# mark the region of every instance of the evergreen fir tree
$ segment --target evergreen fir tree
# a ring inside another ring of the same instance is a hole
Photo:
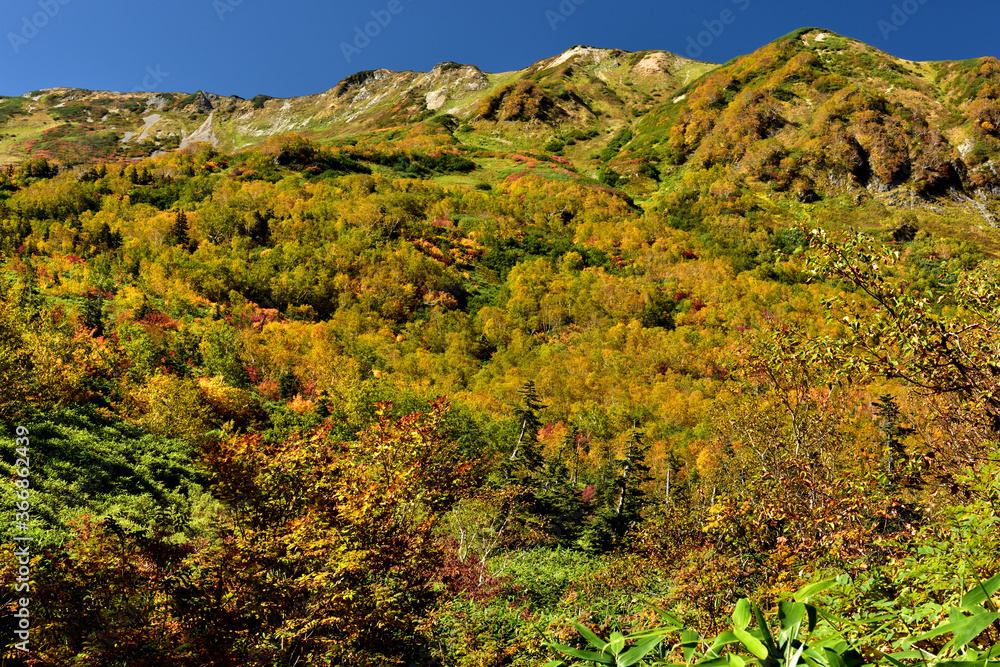
[[[189,225],[186,213],[183,209],[179,209],[175,217],[170,233],[175,244],[187,246],[190,240],[189,235]]]
[[[286,370],[279,376],[279,395],[282,399],[287,400],[293,398],[300,390],[298,379],[295,376],[291,371]]]
[[[883,484],[890,495],[897,495],[909,458],[900,439],[913,431],[900,425],[901,415],[897,404],[892,396],[887,394],[881,396],[874,404],[876,414],[880,419],[878,425],[882,435],[883,455],[882,463],[884,479]]]
[[[251,215],[252,218],[249,226],[248,235],[257,245],[268,245],[270,238],[270,232],[267,218],[257,211],[254,211]]]
[[[327,391],[324,389],[319,394],[317,404],[317,415],[322,418],[329,417],[331,413],[330,408],[330,397]]]
[[[641,511],[645,504],[645,495],[642,486],[650,480],[650,468],[645,461],[650,447],[644,440],[643,433],[633,426],[625,457],[619,464],[620,471],[614,486],[614,490],[616,497],[614,531],[617,537],[622,538],[630,525],[641,518]]]
[[[39,290],[37,284],[37,274],[33,264],[29,259],[25,261],[25,269],[19,281],[19,286],[16,292],[16,297],[18,302],[22,307],[27,306],[33,306],[37,305],[39,294]]]
[[[533,472],[538,469],[542,462],[537,439],[541,424],[539,413],[544,407],[540,400],[533,381],[528,379],[519,391],[521,403],[515,410],[514,414],[519,426],[519,437],[514,447],[509,460],[511,464]]]
[[[103,312],[104,299],[99,295],[86,299],[83,305],[82,312],[85,328],[94,330],[94,337],[100,337],[104,335]]]
[[[570,546],[579,538],[579,534],[585,514],[579,495],[570,476],[570,468],[565,457],[577,455],[579,432],[578,427],[573,427],[566,435],[558,452],[555,456],[545,460],[539,471],[538,488],[535,494],[534,513],[545,521],[545,531],[561,545]]]

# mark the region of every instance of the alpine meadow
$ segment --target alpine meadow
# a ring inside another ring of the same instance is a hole
[[[667,52],[575,47],[515,72],[491,73],[447,61],[427,72],[362,70],[320,94],[289,98],[51,88],[0,99],[0,403],[3,487],[0,499],[2,665],[117,667],[363,666],[986,667],[1000,660],[1000,60],[908,61],[829,30],[805,27],[718,66]],[[377,2],[375,30],[344,34],[348,63],[378,40],[392,40],[417,3]],[[725,11],[697,54],[744,15],[741,0]],[[229,0],[219,21],[239,21],[249,5]],[[169,65],[136,73],[169,86]],[[553,32],[571,19],[551,5]],[[902,28],[888,10],[882,31]]]

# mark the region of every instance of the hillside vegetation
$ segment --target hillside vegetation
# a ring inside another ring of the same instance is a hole
[[[579,47],[515,73],[491,74],[445,62],[429,73],[362,72],[320,95],[290,100],[169,94],[139,95],[60,89],[0,100],[0,401],[7,475],[3,543],[23,535],[14,480],[30,478],[31,654],[14,649],[14,595],[5,596],[6,664],[59,665],[743,665],[829,667],[994,664],[1000,656],[999,586],[1000,286],[998,280],[1000,65],[995,58],[937,63],[906,62],[828,31],[807,27],[719,67],[655,51],[638,53]],[[20,566],[10,543],[0,551],[4,580],[15,581]],[[30,440],[30,466],[16,462],[23,438]]]

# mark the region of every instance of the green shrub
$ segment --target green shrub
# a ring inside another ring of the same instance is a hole
[[[100,415],[92,406],[61,409],[24,425],[30,433],[32,532],[40,543],[60,542],[67,533],[66,521],[85,513],[100,517],[110,517],[130,532],[144,533],[153,530],[153,516],[163,512],[174,513],[173,524],[183,532],[192,519],[196,499],[207,495],[203,487],[206,481],[193,465],[191,448],[182,442],[152,435],[129,423]],[[0,505],[9,516],[14,517],[14,493],[3,493]],[[0,435],[0,442],[7,451],[14,453],[14,440]],[[3,530],[5,542],[12,536],[13,526],[7,522]]]
[[[607,162],[614,158],[626,144],[632,140],[633,136],[632,130],[626,127],[619,131],[605,149],[600,153],[600,158],[603,162]]]
[[[262,95],[258,95],[251,99],[251,102],[254,109],[261,109],[265,106],[266,102],[274,98],[270,96],[261,94]]]
[[[552,153],[559,153],[565,147],[566,143],[558,138],[553,138],[546,143],[543,148],[546,151]]]

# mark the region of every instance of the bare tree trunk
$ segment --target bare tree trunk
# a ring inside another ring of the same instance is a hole
[[[525,419],[522,424],[522,429],[517,442],[513,451],[510,458],[510,461],[515,461],[516,459],[526,431],[527,423],[528,419]]]

